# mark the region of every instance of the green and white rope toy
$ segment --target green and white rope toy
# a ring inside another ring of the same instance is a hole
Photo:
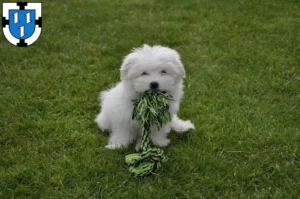
[[[164,151],[160,148],[151,146],[150,135],[152,126],[156,126],[158,128],[162,127],[163,124],[165,124],[171,120],[169,109],[168,101],[172,99],[170,96],[164,93],[149,90],[142,93],[140,98],[136,100],[133,100],[133,104],[134,108],[133,110],[132,119],[136,119],[141,121],[142,138],[141,147],[141,153],[137,153],[128,155],[125,158],[126,163],[129,165],[129,171],[135,176],[141,177],[146,175],[155,173],[161,166],[161,163],[166,161],[166,156],[165,158]]]

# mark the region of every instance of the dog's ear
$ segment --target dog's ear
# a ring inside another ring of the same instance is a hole
[[[178,52],[174,50],[172,50],[173,52],[173,56],[171,57],[173,57],[172,61],[173,63],[176,67],[176,69],[178,73],[181,78],[185,78],[186,76],[185,70],[180,58],[180,56]]]
[[[133,64],[135,59],[135,57],[133,53],[132,53],[128,55],[124,58],[124,59],[120,69],[121,76],[121,80],[124,80],[129,79],[128,74],[130,68]]]

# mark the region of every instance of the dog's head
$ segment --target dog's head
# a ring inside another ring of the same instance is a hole
[[[133,50],[133,52],[126,56],[121,67],[121,81],[129,81],[133,84],[133,89],[138,92],[142,92],[151,89],[155,90],[164,91],[171,93],[177,88],[178,84],[185,76],[185,71],[179,55],[176,51],[166,47],[159,46],[155,46],[151,47],[147,45],[142,46],[144,47],[138,48]]]

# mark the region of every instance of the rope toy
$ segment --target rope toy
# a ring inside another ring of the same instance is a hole
[[[164,151],[160,148],[151,146],[150,135],[152,126],[156,126],[158,128],[162,127],[163,124],[165,124],[171,120],[169,109],[168,100],[171,100],[171,97],[165,93],[149,90],[142,93],[139,99],[133,101],[133,105],[134,107],[132,115],[132,119],[136,119],[141,121],[142,138],[141,147],[141,153],[130,154],[125,157],[125,161],[129,166],[129,170],[134,176],[139,177],[154,173],[161,167],[161,163],[166,161],[166,156],[165,158]]]

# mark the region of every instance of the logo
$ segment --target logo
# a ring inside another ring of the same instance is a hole
[[[35,3],[19,2],[17,3],[3,3],[3,7],[2,26],[3,32],[7,40],[12,44],[19,47],[26,47],[33,44],[39,37],[41,33],[42,25],[42,3]]]

